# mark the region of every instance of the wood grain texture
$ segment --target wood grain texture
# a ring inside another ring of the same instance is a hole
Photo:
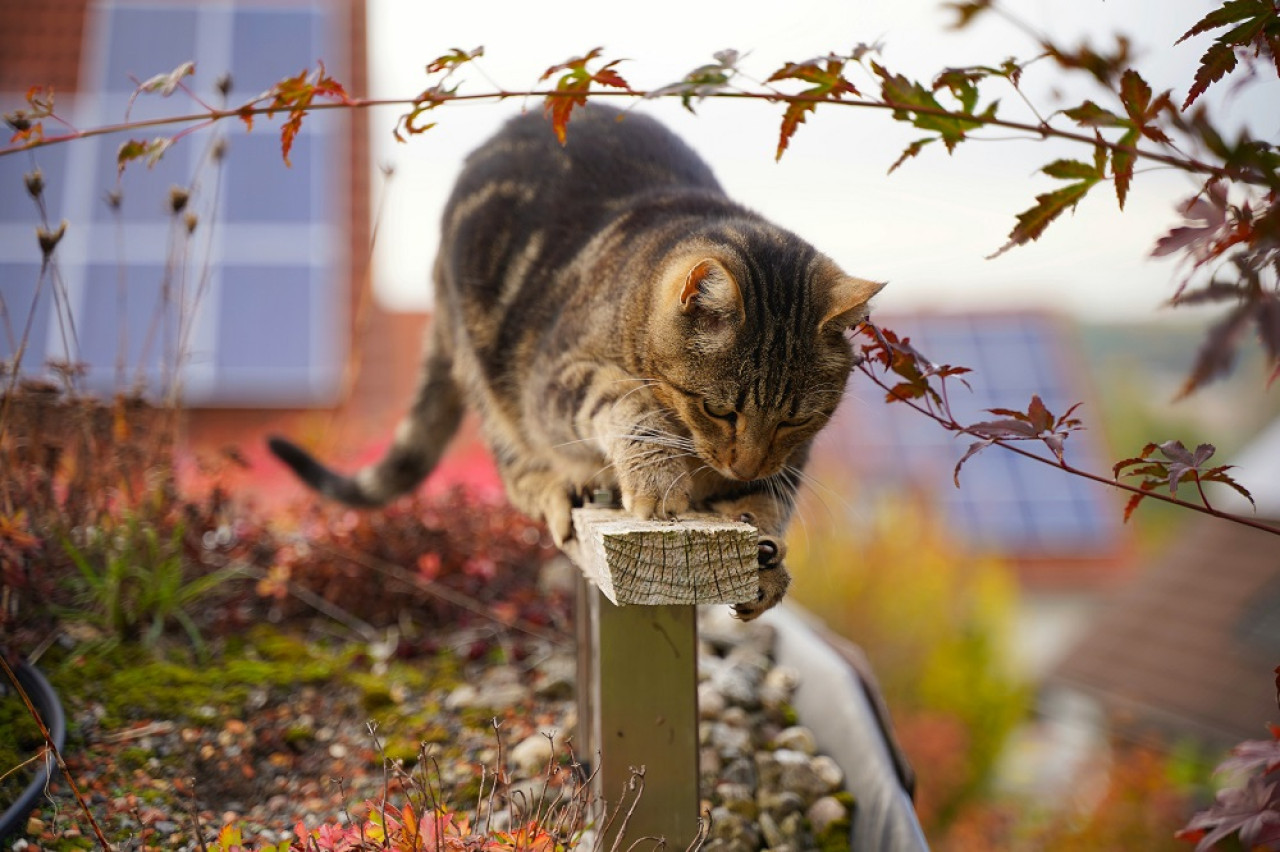
[[[758,531],[752,526],[709,514],[688,515],[674,521],[638,520],[622,510],[586,507],[572,511],[576,546],[565,550],[588,578],[610,600],[618,605],[731,604],[754,600],[758,590]]]

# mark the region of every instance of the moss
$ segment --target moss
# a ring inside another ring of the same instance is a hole
[[[10,692],[0,700],[0,773],[5,772],[32,757],[43,743],[43,738],[25,705],[14,692]],[[10,774],[0,784],[0,802],[12,801],[31,780],[34,768]]]
[[[821,832],[816,835],[815,840],[818,849],[822,852],[847,852],[851,849],[850,836],[852,821],[848,818],[841,818],[832,822]]]
[[[408,769],[417,763],[421,752],[421,743],[400,736],[387,741],[383,747],[387,758],[400,764]]]
[[[67,696],[86,695],[103,696],[104,711],[103,724],[111,728],[136,719],[161,718],[215,723],[235,709],[243,706],[251,689],[293,689],[300,685],[326,683],[338,679],[354,682],[357,675],[349,669],[356,650],[336,652],[287,634],[256,628],[241,641],[224,645],[220,659],[201,665],[193,664],[184,653],[167,660],[138,647],[120,643],[85,645],[61,660],[52,676],[60,692]]]
[[[291,747],[300,748],[311,742],[315,737],[315,733],[311,726],[298,724],[288,728],[284,735],[284,742]]]
[[[367,712],[375,712],[395,705],[395,701],[390,688],[385,682],[371,680],[360,677],[357,681],[361,688],[361,705]]]
[[[844,806],[849,816],[833,821],[822,832],[816,833],[815,840],[817,848],[823,852],[847,852],[851,849],[850,838],[852,823],[852,816],[855,812],[856,798],[847,791],[840,791],[832,795]]]
[[[139,769],[145,767],[151,757],[151,752],[146,749],[138,747],[127,747],[120,750],[117,755],[117,759],[120,765],[126,769]]]

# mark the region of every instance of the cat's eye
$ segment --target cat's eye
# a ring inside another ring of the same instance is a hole
[[[723,405],[704,399],[703,402],[703,410],[711,418],[727,421],[731,423],[736,419],[736,411],[731,405]]]
[[[803,416],[780,422],[779,426],[783,428],[797,428],[807,424],[814,418],[811,416]]]

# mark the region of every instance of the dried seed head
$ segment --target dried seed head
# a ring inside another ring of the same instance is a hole
[[[26,190],[33,199],[40,199],[42,195],[45,186],[42,171],[37,167],[31,172],[24,174],[24,179]]]
[[[188,189],[177,186],[172,186],[169,193],[169,203],[171,211],[175,214],[181,213],[185,208],[189,200],[190,193]]]
[[[56,231],[50,232],[41,226],[37,226],[37,235],[43,258],[47,261],[64,235],[68,225],[67,220],[63,219]]]
[[[189,211],[184,215],[184,221],[188,234],[193,233],[197,226],[198,222],[198,217],[196,213]]]
[[[14,130],[18,132],[22,132],[30,129],[31,123],[23,110],[16,110],[16,111],[4,114],[4,118],[7,124]]]
[[[229,94],[231,90],[233,82],[232,76],[229,72],[225,72],[217,78],[215,84],[216,88],[220,95],[226,98]]]
[[[211,149],[211,158],[215,163],[221,161],[225,156],[227,148],[227,142],[225,137],[220,137],[213,142]]]
[[[118,211],[122,204],[122,191],[118,188],[106,192],[104,200],[110,210],[114,211]]]

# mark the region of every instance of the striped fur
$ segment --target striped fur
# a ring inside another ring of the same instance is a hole
[[[324,495],[355,505],[376,505],[413,488],[432,470],[460,420],[463,402],[477,410],[513,504],[546,522],[559,543],[570,534],[570,508],[582,493],[600,487],[620,491],[625,508],[640,517],[673,516],[695,507],[751,519],[761,530],[761,599],[736,607],[740,616],[751,619],[780,600],[788,584],[782,539],[811,440],[835,410],[852,364],[851,346],[842,332],[861,321],[879,285],[846,275],[808,244],[728,199],[703,161],[652,119],[592,105],[576,113],[563,148],[541,115],[519,116],[469,157],[446,208],[435,272],[436,316],[429,331],[420,388],[386,458],[350,477],[334,473],[285,440],[272,439],[272,449],[304,479]]]

